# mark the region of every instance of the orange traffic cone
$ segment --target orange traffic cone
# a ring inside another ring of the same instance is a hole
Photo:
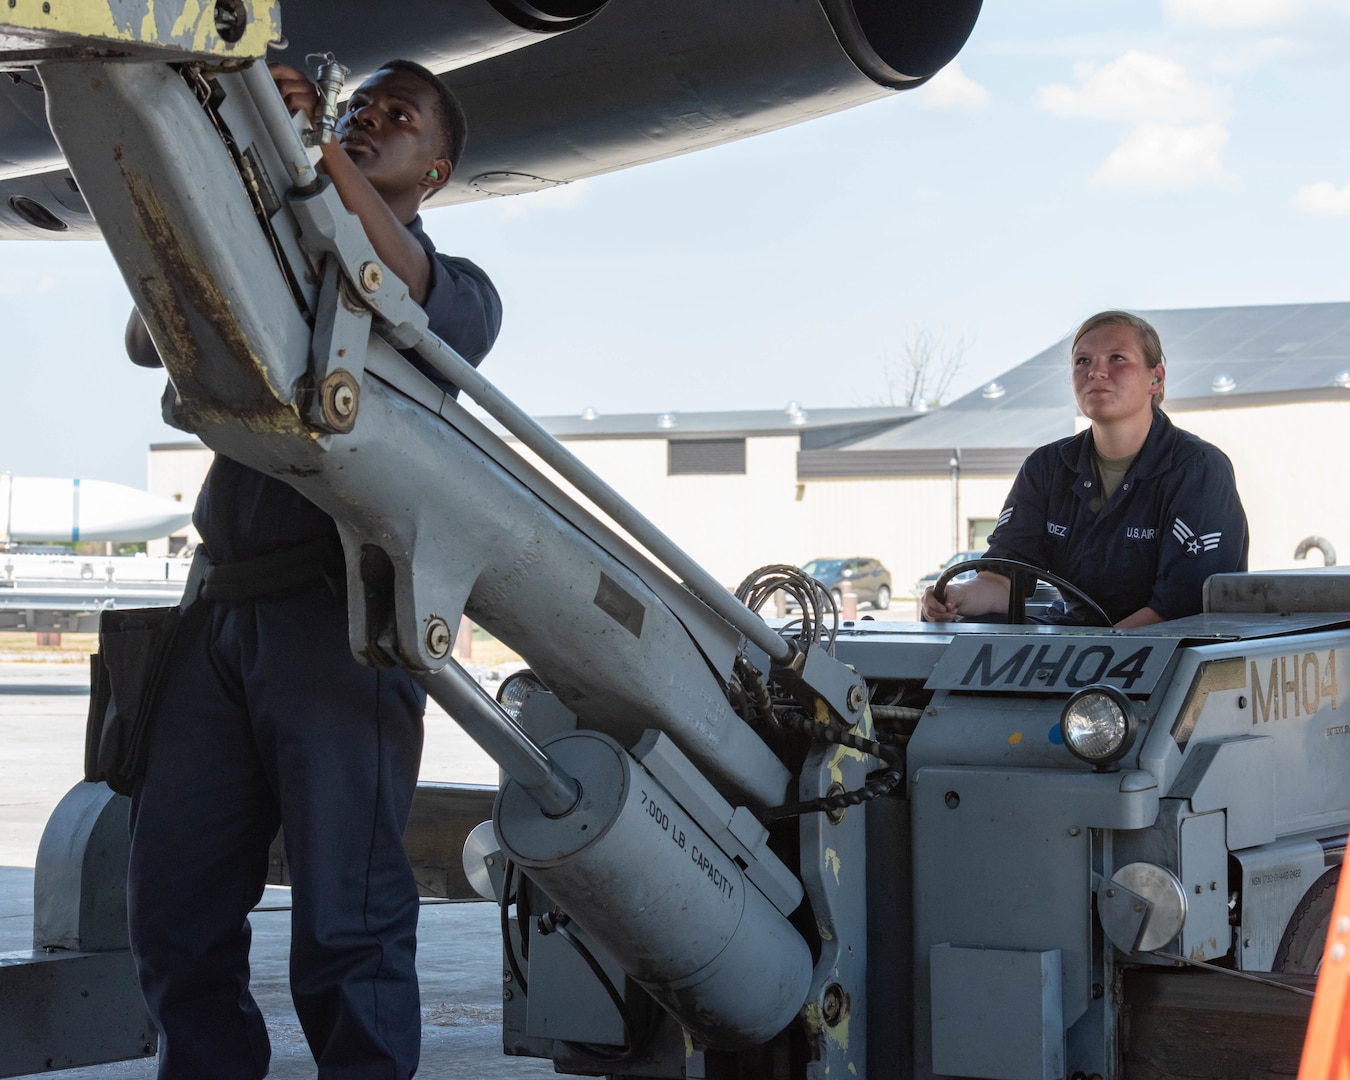
[[[1350,1080],[1350,875],[1343,872],[1340,879],[1305,1043],[1298,1080]]]

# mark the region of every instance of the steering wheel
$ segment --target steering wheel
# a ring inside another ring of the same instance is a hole
[[[1026,584],[1041,580],[1053,585],[1065,596],[1085,606],[1091,618],[1087,625],[1110,627],[1114,623],[1096,602],[1077,586],[1046,570],[1021,561],[998,558],[981,557],[955,564],[942,573],[933,586],[935,599],[944,604],[947,583],[957,575],[971,571],[987,570],[1010,578],[1009,601],[1007,619],[1009,623],[1025,622]]]

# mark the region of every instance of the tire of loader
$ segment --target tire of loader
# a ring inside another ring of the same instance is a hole
[[[1284,973],[1318,974],[1328,934],[1342,868],[1338,865],[1324,873],[1306,892],[1290,919],[1274,956],[1273,971]]]

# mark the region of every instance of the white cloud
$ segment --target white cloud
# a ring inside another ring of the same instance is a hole
[[[1332,216],[1343,216],[1350,215],[1350,182],[1338,190],[1331,182],[1322,181],[1299,188],[1294,200],[1295,206],[1310,213]]]
[[[1167,15],[1179,21],[1219,27],[1249,27],[1270,25],[1287,19],[1305,5],[1297,0],[1164,0],[1163,7]]]
[[[1169,57],[1140,50],[1130,50],[1108,64],[1081,63],[1074,66],[1079,86],[1056,84],[1040,89],[1040,106],[1056,116],[1167,123],[1221,119],[1228,112],[1227,90],[1192,80],[1182,65]]]
[[[505,197],[502,217],[509,219],[517,219],[533,212],[568,209],[580,201],[590,189],[589,182],[583,179],[530,193]]]
[[[1211,182],[1225,182],[1232,179],[1224,168],[1220,154],[1229,137],[1226,129],[1220,124],[1182,126],[1154,123],[1142,123],[1133,128],[1124,141],[1108,156],[1096,175],[1097,181],[1110,186],[1140,188],[1155,190],[1176,189]]]
[[[940,71],[924,86],[919,89],[916,95],[920,103],[927,107],[952,107],[976,110],[986,108],[991,100],[991,95],[984,86],[967,76],[961,68],[959,62],[953,61]]]
[[[1229,114],[1229,94],[1227,88],[1193,79],[1184,66],[1166,55],[1133,49],[1106,64],[1080,63],[1074,66],[1076,85],[1057,84],[1041,88],[1039,106],[1057,116],[1123,122],[1132,126],[1099,168],[1094,179],[1105,185],[1158,191],[1233,180],[1223,166],[1221,153],[1230,136],[1223,122]]]

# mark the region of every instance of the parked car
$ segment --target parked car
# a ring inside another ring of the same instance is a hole
[[[959,551],[947,560],[936,570],[924,575],[915,582],[914,591],[915,598],[922,598],[926,589],[934,584],[942,573],[956,564],[981,557],[985,554],[985,550],[973,550],[969,551]],[[973,571],[957,575],[953,580],[957,582],[970,580],[974,575]]]
[[[837,606],[842,603],[842,588],[845,582],[849,584],[859,603],[870,603],[875,610],[883,610],[889,607],[892,591],[890,573],[878,559],[863,557],[821,558],[810,560],[802,568],[807,574],[821,583],[832,595]]]

